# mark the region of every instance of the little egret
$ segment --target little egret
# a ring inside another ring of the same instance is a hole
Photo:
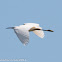
[[[24,24],[19,26],[11,27],[6,28],[9,29],[14,29],[14,31],[18,37],[21,42],[25,45],[28,44],[29,40],[29,32],[33,31],[35,34],[41,38],[45,37],[44,36],[44,32],[43,31],[55,32],[51,30],[45,30],[40,27],[39,24],[35,23],[26,23]]]

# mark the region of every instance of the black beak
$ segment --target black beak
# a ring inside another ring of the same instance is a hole
[[[5,28],[8,29],[14,29],[14,27],[7,27],[9,28]]]

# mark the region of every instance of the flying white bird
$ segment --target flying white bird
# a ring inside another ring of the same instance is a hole
[[[25,45],[28,44],[29,40],[29,32],[33,31],[35,34],[41,38],[45,37],[44,36],[44,32],[42,31],[47,31],[54,32],[51,30],[44,30],[38,25],[40,24],[32,23],[26,23],[24,24],[19,26],[11,27],[6,28],[9,29],[14,29],[14,31],[18,37],[21,42]]]

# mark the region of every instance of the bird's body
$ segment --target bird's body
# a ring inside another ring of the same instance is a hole
[[[41,38],[45,37],[44,36],[44,33],[42,29],[39,25],[40,24],[32,23],[25,23],[25,24],[18,26],[6,28],[9,29],[14,29],[15,32],[19,39],[24,45],[28,44],[29,40],[29,32],[33,31],[35,34]]]

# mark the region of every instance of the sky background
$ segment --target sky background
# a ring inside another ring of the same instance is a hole
[[[28,60],[25,62],[62,62],[62,0],[0,0],[0,59],[20,59],[22,58]],[[30,41],[28,45],[26,46],[23,45],[19,40],[14,32],[15,31],[8,29],[10,30],[5,29],[8,27],[16,26],[24,24],[25,23],[39,23],[42,28],[45,29],[50,29],[55,31],[53,32],[45,32],[45,37],[42,39],[37,36],[32,32],[30,34],[30,38],[29,42]]]

